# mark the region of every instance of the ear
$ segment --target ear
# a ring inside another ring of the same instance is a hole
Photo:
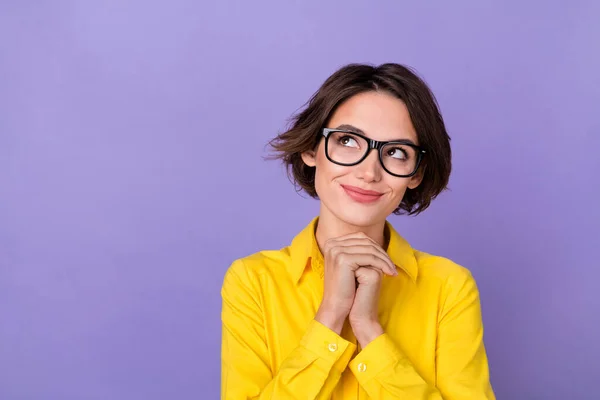
[[[423,168],[419,168],[418,172],[410,178],[410,180],[408,184],[408,188],[412,190],[413,189],[417,188],[421,183],[423,179],[425,167],[421,167]]]
[[[316,165],[316,154],[314,150],[310,150],[310,151],[303,152],[301,155],[303,161],[307,166],[311,167],[315,167]]]

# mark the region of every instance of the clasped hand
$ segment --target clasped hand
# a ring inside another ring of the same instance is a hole
[[[385,251],[373,240],[363,233],[352,234],[328,240],[325,244],[323,250],[325,265],[323,298],[315,319],[340,335],[344,323],[347,318],[357,339],[362,348],[384,332],[378,318],[378,302],[383,274],[393,276],[397,275],[396,268]]]

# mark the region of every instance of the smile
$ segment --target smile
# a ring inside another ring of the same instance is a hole
[[[380,199],[384,194],[379,192],[367,190],[352,186],[348,185],[341,185],[344,190],[349,197],[353,200],[360,203],[371,203],[375,202]]]

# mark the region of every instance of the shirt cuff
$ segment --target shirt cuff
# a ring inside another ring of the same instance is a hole
[[[351,370],[360,384],[364,384],[384,370],[389,368],[396,363],[406,358],[400,352],[395,344],[385,332],[369,343],[350,363],[349,366]]]
[[[345,370],[353,354],[356,349],[356,345],[346,340],[316,320],[312,320],[309,325],[307,330],[301,341],[301,345],[308,350],[316,355],[318,358],[317,364],[327,373],[333,368],[340,374]]]

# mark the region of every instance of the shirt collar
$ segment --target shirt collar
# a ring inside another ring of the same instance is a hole
[[[323,258],[316,241],[315,232],[316,225],[319,217],[315,217],[293,240],[290,247],[291,267],[291,272],[294,283],[298,282],[302,276],[306,268],[310,266],[316,272],[322,277],[324,271]],[[389,234],[389,240],[387,252],[390,258],[397,268],[403,271],[410,277],[413,282],[416,282],[418,274],[418,264],[414,254],[414,250],[410,245],[393,227],[387,220],[386,222],[386,229]]]

